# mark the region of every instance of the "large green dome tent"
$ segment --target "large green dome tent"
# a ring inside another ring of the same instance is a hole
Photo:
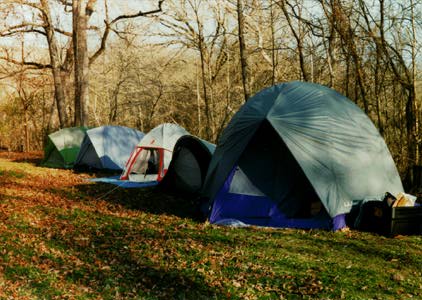
[[[48,135],[47,141],[44,150],[44,159],[41,165],[46,167],[57,168],[73,168],[76,159],[86,132],[90,128],[86,127],[72,127],[61,129]]]
[[[263,90],[252,97],[234,116],[222,134],[210,164],[204,185],[203,194],[210,202],[209,218],[211,223],[225,223],[228,219],[256,225],[278,227],[317,228],[338,229],[345,226],[344,216],[351,210],[352,204],[368,197],[383,195],[386,191],[395,194],[403,191],[402,183],[390,153],[383,139],[374,125],[361,109],[351,101],[334,90],[321,85],[296,81],[277,85]]]

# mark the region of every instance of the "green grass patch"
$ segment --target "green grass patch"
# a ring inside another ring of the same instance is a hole
[[[63,292],[57,289],[52,286],[57,280],[54,273],[50,273],[46,274],[37,268],[32,266],[28,266],[14,265],[11,264],[6,267],[4,271],[4,277],[9,280],[14,281],[19,281],[24,282],[26,286],[26,290],[31,292],[32,295],[40,299],[56,299],[63,295]]]
[[[12,298],[16,295],[30,299],[53,299],[58,298],[85,299],[411,299],[422,299],[422,236],[391,238],[360,232],[336,233],[315,230],[307,231],[302,230],[216,227],[198,220],[190,209],[184,209],[193,200],[169,195],[157,189],[133,190],[113,189],[107,185],[83,184],[74,177],[68,182],[63,182],[65,178],[78,175],[58,171],[51,176],[48,169],[27,164],[24,177],[9,176],[9,180],[20,182],[2,203],[3,217],[0,228],[0,264],[6,288],[0,290],[0,298]],[[50,177],[45,187],[37,185],[36,196],[27,201],[25,186],[34,186],[38,176]],[[6,162],[9,172],[21,173],[19,163]],[[51,196],[54,201],[43,201]],[[0,171],[3,162],[0,158]]]
[[[0,171],[0,176],[15,178],[20,179],[25,177],[26,176],[24,172],[12,170],[13,171],[1,170]]]

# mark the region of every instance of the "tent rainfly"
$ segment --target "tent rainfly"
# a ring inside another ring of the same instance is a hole
[[[133,148],[137,145],[144,135],[143,133],[135,129],[122,126],[101,126],[87,131],[83,141],[75,163],[75,168],[82,169],[111,170],[123,170]]]
[[[55,132],[49,135],[44,150],[44,159],[41,165],[46,167],[57,168],[64,168],[68,169],[73,167],[78,153],[80,149],[83,139],[88,128],[86,127],[72,127],[70,128],[65,128]]]
[[[143,137],[132,153],[120,178],[122,180],[126,180],[139,182],[160,181],[164,178],[171,160],[174,146],[180,137],[189,134],[184,128],[174,124],[165,123],[156,127]]]
[[[210,164],[204,185],[203,194],[210,202],[209,218],[211,223],[241,222],[260,226],[281,227],[339,229],[345,226],[345,215],[350,211],[353,204],[371,196],[382,196],[386,191],[396,195],[403,190],[399,175],[390,153],[383,139],[369,118],[350,100],[330,88],[312,83],[292,82],[278,85],[265,89],[254,96],[236,113],[222,134]]]
[[[199,194],[205,178],[212,155],[215,149],[215,145],[192,135],[185,135],[178,140],[174,148],[173,155],[165,178],[161,184],[168,188],[184,193],[195,195]]]

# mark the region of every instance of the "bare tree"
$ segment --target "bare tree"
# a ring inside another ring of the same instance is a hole
[[[227,60],[227,56],[225,49],[227,44],[225,23],[224,16],[221,16],[222,7],[215,7],[208,3],[198,0],[181,0],[175,3],[171,2],[171,10],[159,20],[167,32],[160,34],[168,39],[167,44],[181,44],[188,49],[193,49],[197,51],[199,56],[199,67],[201,79],[199,83],[201,94],[204,104],[205,124],[205,137],[210,140],[215,139],[215,128],[212,108],[214,107],[213,94],[215,81]],[[208,28],[210,32],[207,36],[204,31],[204,21],[205,23],[204,12],[207,8],[215,19],[215,26]],[[198,124],[199,134],[202,126]]]
[[[298,28],[295,28],[293,21],[290,15],[291,12],[295,15],[297,19],[301,19],[300,13],[301,9],[299,4],[295,6],[298,7],[299,13],[297,13],[295,7],[287,0],[283,0],[276,3],[280,6],[282,10],[288,25],[293,35],[297,45],[297,50],[299,58],[299,63],[302,76],[304,81],[309,81],[309,77],[305,67],[305,65],[304,40],[303,34],[301,29],[300,22]]]
[[[7,26],[4,26],[2,32],[0,32],[0,37],[18,37],[23,34],[35,34],[43,36],[47,41],[49,48],[50,62],[46,63],[29,60],[16,60],[11,52],[5,52],[0,58],[14,64],[27,66],[28,68],[39,69],[51,69],[53,75],[55,91],[55,96],[59,119],[61,128],[67,125],[67,116],[65,111],[66,103],[62,70],[63,63],[61,56],[61,50],[55,34],[58,32],[68,34],[54,26],[49,3],[47,0],[40,0],[39,4],[32,1],[18,0],[12,1],[10,0],[5,2],[1,5],[7,5],[10,14],[16,15],[20,15],[22,10],[32,9],[32,15],[27,13],[28,16],[24,17],[19,24]]]
[[[104,51],[111,31],[118,32],[114,27],[117,23],[127,20],[150,15],[160,12],[164,0],[157,0],[157,8],[146,11],[139,11],[132,14],[122,14],[109,21],[107,15],[104,20],[105,27],[101,35],[100,44],[92,56],[88,57],[87,33],[92,28],[88,25],[91,15],[95,12],[97,0],[75,0],[71,2],[64,0],[55,0],[62,5],[62,13],[71,14],[73,22],[72,31],[67,31],[59,27],[51,9],[51,0],[5,0],[1,5],[5,5],[17,14],[27,14],[33,16],[29,21],[26,17],[19,25],[12,24],[3,28],[0,37],[11,37],[21,33],[28,34],[34,34],[44,37],[49,47],[49,63],[44,63],[33,61],[23,61],[24,65],[40,69],[51,68],[54,80],[56,103],[61,127],[67,126],[68,122],[65,110],[66,104],[65,80],[69,81],[71,72],[75,74],[73,99],[74,107],[74,125],[83,125],[87,123],[86,116],[86,106],[89,94],[88,68]],[[18,64],[23,64],[7,55],[3,55],[1,59]],[[67,39],[67,45],[61,47],[56,34]],[[106,8],[108,0],[104,0]]]
[[[376,48],[376,85],[379,85],[377,91],[379,92],[385,84],[382,79],[387,71],[391,72],[391,75],[394,80],[394,84],[398,84],[404,92],[405,102],[405,120],[407,136],[406,139],[407,145],[406,182],[411,186],[413,166],[420,164],[420,145],[421,141],[419,135],[419,110],[416,91],[416,48],[417,46],[415,9],[416,4],[413,0],[409,0],[408,5],[399,5],[400,11],[396,12],[397,6],[393,3],[388,2],[384,0],[379,0],[377,5],[378,11],[371,10],[365,1],[359,0],[359,7],[365,23],[361,26],[365,29],[365,33],[372,41]],[[408,50],[410,54],[410,61],[407,57],[406,53]],[[381,63],[385,66],[381,71]],[[401,106],[400,102],[395,104]],[[393,14],[391,17],[387,14]],[[388,27],[388,35],[386,32]]]

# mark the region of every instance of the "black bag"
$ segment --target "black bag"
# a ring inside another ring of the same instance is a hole
[[[363,231],[372,232],[385,235],[389,233],[391,218],[391,209],[385,201],[369,201],[362,204],[359,212],[358,216],[355,221],[355,229]]]

